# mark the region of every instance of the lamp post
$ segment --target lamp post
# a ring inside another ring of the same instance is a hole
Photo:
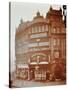
[[[40,56],[37,56],[37,63],[39,63],[39,60]],[[38,49],[39,47],[39,45],[40,39],[37,39],[38,45]]]
[[[66,7],[67,9],[66,5],[63,5],[63,14],[64,18],[65,28],[66,26],[66,13],[67,15]]]

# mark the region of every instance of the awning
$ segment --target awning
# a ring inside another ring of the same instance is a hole
[[[29,68],[27,64],[18,64],[17,67],[20,68]]]
[[[38,64],[48,64],[48,62],[41,62]]]
[[[38,64],[36,63],[38,62],[32,62],[29,64],[34,65]]]
[[[48,64],[48,62],[38,62],[40,63],[34,62],[29,63],[32,65],[43,64]]]

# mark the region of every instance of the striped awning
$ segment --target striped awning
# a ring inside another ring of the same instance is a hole
[[[38,62],[40,63],[34,62],[29,63],[32,65],[43,64],[50,64],[47,62]]]
[[[20,68],[28,68],[30,67],[26,64],[18,64],[17,67]]]
[[[38,64],[48,64],[48,62],[41,62]]]
[[[32,62],[29,64],[34,65],[38,64],[36,63],[38,62]]]

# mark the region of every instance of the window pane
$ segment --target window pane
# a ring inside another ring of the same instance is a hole
[[[47,37],[47,33],[41,33],[39,34],[32,35],[29,37],[34,38],[43,37]]]
[[[54,56],[55,58],[59,58],[59,53],[60,52],[56,51]]]
[[[56,45],[56,39],[53,40],[53,45]]]
[[[38,43],[31,43],[27,46],[29,47],[33,47],[38,46]]]
[[[57,45],[60,45],[60,41],[61,40],[57,39]]]
[[[35,25],[35,29],[34,27],[35,31],[36,34],[38,31],[38,29]]]
[[[44,26],[42,26],[42,32],[46,31],[44,30]]]
[[[49,45],[49,42],[43,42],[39,43],[39,46],[44,46]]]
[[[41,26],[39,26],[39,32],[41,32]]]
[[[56,28],[53,28],[52,33],[56,33]]]
[[[57,28],[57,33],[60,33],[60,28]]]
[[[48,31],[48,25],[45,26],[45,31]]]
[[[34,27],[32,27],[32,33],[34,33]]]

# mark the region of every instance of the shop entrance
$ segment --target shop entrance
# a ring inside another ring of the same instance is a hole
[[[30,73],[30,80],[42,81],[46,80],[46,67],[42,68],[39,66],[34,66],[34,68],[31,68]],[[46,65],[45,64],[45,66],[46,66]]]
[[[48,64],[48,55],[47,55],[43,53],[36,53],[32,55],[30,59],[30,76],[32,81],[32,79],[37,80],[46,80],[46,72]]]
[[[31,68],[30,73],[30,80],[34,80],[35,78],[35,72],[33,68]]]

